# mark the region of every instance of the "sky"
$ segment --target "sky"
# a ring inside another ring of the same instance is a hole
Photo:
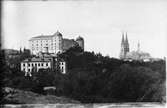
[[[159,57],[161,58],[167,55],[167,10],[167,1],[163,0],[125,0],[107,0],[101,1],[103,0],[65,0],[60,1],[60,0],[41,1],[2,1],[2,48],[18,49],[25,47],[28,48],[28,40],[32,37],[37,36],[42,34],[50,35],[54,34],[57,30],[61,32],[64,38],[75,39],[79,36],[83,37],[85,41],[85,50],[88,51],[100,52],[105,56],[107,55],[111,57],[119,58],[121,40],[122,36],[122,32],[127,32],[128,37],[130,46],[130,51],[137,50],[137,43],[140,42],[140,46],[142,51],[147,52],[153,57]]]

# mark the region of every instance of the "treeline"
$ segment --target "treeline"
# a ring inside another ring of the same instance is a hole
[[[165,62],[164,60],[152,62],[138,62],[140,61],[127,62],[118,59],[112,58],[106,56],[102,56],[100,53],[96,54],[93,52],[84,52],[80,47],[76,47],[70,49],[64,53],[59,55],[59,57],[64,59],[67,63],[68,69],[66,74],[62,74],[58,71],[46,70],[40,70],[38,73],[34,72],[32,77],[25,77],[23,72],[20,72],[19,67],[9,68],[7,65],[5,68],[4,75],[4,79],[3,81],[5,85],[10,87],[17,88],[25,90],[29,90],[37,93],[44,94],[43,87],[50,86],[56,86],[56,96],[63,96],[78,100],[84,103],[93,103],[97,102],[101,103],[116,102],[161,102],[165,101],[166,91],[166,86],[165,88],[166,82]],[[20,57],[24,58],[24,54]]]

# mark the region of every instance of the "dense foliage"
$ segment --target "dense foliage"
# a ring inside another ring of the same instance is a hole
[[[166,95],[165,91],[166,91],[165,85],[166,83],[165,62],[164,60],[152,62],[142,62],[136,61],[130,62],[108,57],[107,56],[103,57],[100,53],[96,54],[93,52],[85,52],[79,47],[75,47],[70,49],[64,53],[59,55],[59,57],[67,61],[68,70],[66,74],[62,74],[58,71],[46,70],[40,70],[38,73],[34,72],[32,77],[25,77],[23,73],[24,72],[20,72],[19,67],[10,68],[6,65],[4,75],[4,80],[5,86],[22,89],[24,90],[28,90],[39,93],[44,94],[43,87],[48,86],[56,86],[56,95],[61,96],[69,97],[76,100],[87,103],[94,102],[127,102],[156,101],[160,102],[164,101]],[[20,57],[24,57],[24,54],[20,56]]]

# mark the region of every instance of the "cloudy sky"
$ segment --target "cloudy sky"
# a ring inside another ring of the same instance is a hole
[[[31,37],[36,36],[43,34],[51,35],[58,30],[62,33],[64,38],[74,39],[80,35],[85,39],[85,50],[90,51],[100,52],[104,55],[108,55],[111,57],[118,57],[120,52],[121,34],[123,32],[127,32],[131,51],[137,49],[137,42],[140,41],[141,50],[150,53],[154,57],[164,57],[167,53],[167,14],[167,2],[164,0],[125,0],[107,0],[103,1],[97,0],[82,0],[78,1],[74,0],[58,1],[60,0],[56,1],[4,1],[2,4],[2,30],[3,48],[19,49],[20,47],[24,47],[28,48],[28,41]]]

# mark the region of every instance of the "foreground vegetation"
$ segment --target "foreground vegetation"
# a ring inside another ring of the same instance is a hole
[[[54,104],[59,103],[59,104],[74,103],[72,104],[80,103],[77,101],[75,101],[71,99],[60,97],[55,96],[51,95],[42,95],[35,93],[34,93],[30,91],[25,91],[16,89],[8,88],[10,87],[5,87],[4,89],[3,87],[5,97],[4,98],[1,102],[1,103],[10,104]]]
[[[116,102],[163,102],[167,100],[165,100],[166,92],[166,81],[165,64],[164,60],[152,62],[138,62],[140,61],[127,62],[118,59],[112,58],[105,56],[105,57],[100,54],[96,54],[93,52],[84,52],[80,47],[76,47],[70,49],[64,53],[59,55],[59,57],[65,59],[67,62],[68,69],[67,74],[62,74],[58,71],[53,71],[49,69],[47,70],[41,70],[37,73],[34,72],[32,77],[25,77],[23,72],[20,72],[20,61],[26,58],[32,56],[26,53],[21,53],[19,57],[11,59],[7,61],[12,62],[17,65],[12,68],[7,65],[4,65],[3,70],[3,82],[5,87],[10,87],[25,90],[32,91],[41,94],[45,94],[42,87],[51,86],[56,86],[56,96],[62,96],[70,98],[85,103],[93,103],[97,102],[101,103]]]

